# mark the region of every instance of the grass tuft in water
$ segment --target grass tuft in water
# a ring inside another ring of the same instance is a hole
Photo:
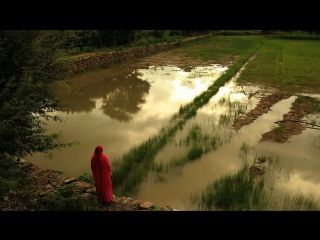
[[[243,142],[240,147],[238,154],[241,158],[244,158],[249,154],[250,150],[250,145],[248,143],[244,142]]]
[[[216,180],[200,191],[191,194],[191,203],[193,210],[197,210],[236,211],[273,211],[277,210],[284,211],[315,211],[319,210],[317,203],[312,195],[305,196],[301,193],[297,193],[294,197],[290,197],[287,193],[282,206],[274,200],[267,190],[266,188],[265,178],[255,178],[248,173],[248,165],[245,163],[241,169],[232,174],[228,174]],[[268,157],[270,163],[271,162],[277,164],[280,161],[273,156]]]
[[[223,125],[228,126],[231,122],[231,116],[226,114],[221,114],[219,118],[219,125]]]
[[[316,201],[315,200],[313,195],[305,196],[301,193],[297,193],[294,197],[291,198],[288,194],[286,195],[283,206],[283,210],[286,211],[318,211],[319,209]]]
[[[201,146],[193,146],[189,151],[187,154],[187,159],[192,160],[196,159],[201,157],[203,153],[203,150]]]
[[[225,176],[218,179],[201,191],[191,195],[192,206],[197,210],[234,210],[239,211],[246,210],[259,209],[264,203],[265,196],[264,189],[264,179],[260,179],[256,184],[254,178],[248,174],[247,169],[248,166],[245,164],[240,170],[233,174],[228,174]]]
[[[278,126],[273,125],[272,128],[272,132],[276,134],[281,134],[284,130],[283,126],[280,125]]]

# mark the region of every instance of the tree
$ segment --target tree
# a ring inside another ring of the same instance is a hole
[[[275,31],[273,30],[262,30],[260,31],[264,34],[271,34]]]
[[[306,30],[309,34],[311,39],[311,37],[313,32],[315,32],[315,30]]]
[[[98,31],[96,30],[72,30],[70,31],[74,34],[70,34],[69,38],[71,39],[70,41],[72,42],[75,47],[79,47],[80,48],[80,52],[83,52],[83,48],[84,46],[88,46],[90,44],[95,45],[99,47],[100,45],[98,41],[97,43]]]
[[[135,30],[99,30],[100,38],[104,46],[108,47],[112,46],[116,46],[125,45],[131,43],[135,40]]]
[[[209,32],[209,30],[180,30],[182,35],[185,36],[191,36],[201,34],[205,34]],[[226,36],[228,31],[228,30],[222,30],[225,31]]]
[[[0,137],[0,173],[6,172],[6,175],[0,175],[0,192],[8,190],[15,174],[9,174],[9,172],[17,172],[13,161],[37,152],[47,152],[54,149],[72,146],[76,142],[68,142],[63,139],[61,134],[57,133],[47,134],[47,130],[45,126],[47,120],[61,121],[61,118],[53,114],[57,109],[59,105],[59,101],[56,97],[52,89],[56,80],[63,80],[67,75],[69,66],[64,62],[58,59],[62,52],[73,46],[72,37],[76,35],[71,32],[67,32],[59,30],[0,30]]]
[[[290,34],[290,38],[291,36],[292,30],[281,30],[279,31],[288,32]]]

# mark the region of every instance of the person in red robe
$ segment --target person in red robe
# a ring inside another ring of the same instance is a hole
[[[111,168],[109,161],[107,157],[103,152],[103,147],[101,146],[97,146],[91,158],[91,166],[94,182],[98,196],[98,201],[101,203],[109,203],[112,201],[113,197],[113,191],[111,177],[112,173]]]

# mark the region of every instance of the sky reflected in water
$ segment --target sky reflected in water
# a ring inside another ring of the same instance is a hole
[[[100,72],[100,79],[95,83],[70,92],[65,98],[65,108],[57,114],[66,120],[62,123],[58,122],[48,122],[48,129],[53,132],[61,131],[66,139],[71,141],[75,140],[80,141],[80,146],[75,146],[69,149],[53,150],[54,159],[46,159],[45,154],[37,153],[26,158],[41,166],[51,169],[60,170],[70,176],[77,176],[85,172],[91,172],[90,165],[90,159],[96,146],[103,145],[104,151],[111,163],[115,158],[119,158],[133,146],[142,142],[160,130],[162,126],[166,125],[173,114],[177,112],[182,104],[186,104],[203,91],[207,89],[227,68],[219,65],[213,65],[205,67],[198,67],[189,72],[185,72],[177,67],[160,67],[156,68],[152,66],[147,69],[138,69],[127,75],[105,78],[103,72]]]

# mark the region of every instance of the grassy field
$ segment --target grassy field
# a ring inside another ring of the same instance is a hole
[[[291,92],[299,92],[308,91],[308,88],[319,89],[320,85],[320,41],[311,39],[289,39],[270,37],[265,41],[262,47],[258,50],[254,60],[249,62],[239,78],[242,82],[264,82],[278,87],[282,90],[285,90]]]
[[[226,58],[241,56],[251,48],[255,48],[262,45],[257,51],[252,61],[249,61],[238,80],[244,83],[249,82],[264,83],[292,93],[307,91],[311,90],[315,91],[320,88],[320,39],[314,36],[310,38],[307,33],[293,33],[291,38],[287,33],[283,33],[272,35],[224,36],[220,35],[215,37],[202,40],[195,43],[186,44],[177,49],[173,50],[176,54],[183,54],[189,57],[200,57],[207,60],[214,60],[219,63]]]
[[[206,60],[213,60],[217,62],[217,63],[221,62],[226,58],[232,58],[241,56],[251,49],[254,49],[262,44],[266,41],[266,37],[261,35],[239,36],[227,36],[219,35],[214,37],[201,40],[195,43],[191,43],[185,44],[180,47],[173,50],[174,53],[184,55],[188,57],[200,57]]]

